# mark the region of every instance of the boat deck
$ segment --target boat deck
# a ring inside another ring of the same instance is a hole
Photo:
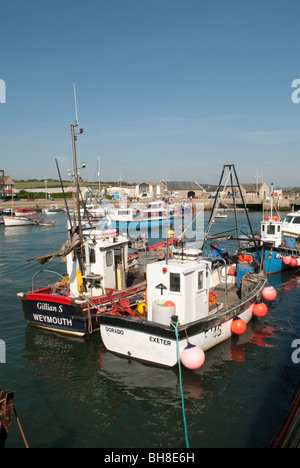
[[[235,284],[228,284],[227,298],[227,302],[226,299],[226,295],[223,283],[221,286],[219,285],[212,289],[210,291],[216,294],[217,294],[217,299],[215,304],[210,306],[209,309],[209,314],[211,315],[217,312],[227,306],[230,306],[234,304],[240,300],[240,292],[236,286]]]

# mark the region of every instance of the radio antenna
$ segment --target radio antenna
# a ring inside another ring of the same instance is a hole
[[[76,91],[75,82],[73,82],[74,94],[75,106],[76,122],[76,126],[78,126],[78,117],[77,106]]]

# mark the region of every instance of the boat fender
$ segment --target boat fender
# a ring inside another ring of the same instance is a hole
[[[243,334],[246,330],[247,326],[244,320],[239,317],[235,317],[232,322],[231,325],[231,331],[235,334],[239,335]]]
[[[252,309],[252,313],[257,317],[263,317],[267,315],[268,311],[268,307],[263,303],[256,302],[253,306]]]
[[[180,358],[181,363],[187,368],[191,370],[195,370],[201,368],[205,361],[205,354],[203,350],[199,347],[192,344],[188,342],[188,344],[183,350],[181,353]]]
[[[148,309],[148,307],[146,303],[144,302],[142,302],[138,304],[137,308],[137,312],[142,315],[145,315]]]
[[[285,265],[290,265],[292,261],[292,257],[288,255],[284,256],[282,260]]]
[[[277,296],[277,292],[275,288],[272,286],[267,286],[263,289],[262,294],[263,298],[268,301],[273,301],[275,300]]]
[[[83,280],[81,272],[78,270],[77,269],[76,273],[78,289],[79,292],[83,292]]]

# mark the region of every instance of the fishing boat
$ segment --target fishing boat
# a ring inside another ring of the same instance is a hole
[[[80,336],[84,336],[92,333],[100,327],[97,317],[100,309],[113,310],[116,302],[128,301],[134,303],[143,300],[146,287],[146,281],[144,270],[148,262],[156,260],[159,256],[157,252],[143,248],[139,254],[129,255],[130,238],[119,234],[116,229],[104,229],[101,225],[93,229],[83,230],[81,215],[79,179],[77,169],[76,148],[75,143],[77,138],[75,134],[76,125],[71,125],[71,134],[73,145],[73,161],[76,186],[77,216],[72,220],[65,198],[66,209],[68,214],[69,238],[59,251],[45,255],[28,259],[28,261],[35,260],[43,265],[55,257],[63,258],[66,263],[66,275],[64,276],[50,270],[42,270],[35,273],[28,291],[19,293],[18,296],[22,302],[25,319],[28,324],[48,330]],[[140,266],[139,256],[142,260]]]
[[[8,216],[3,216],[3,220],[5,227],[27,226],[36,224],[35,221],[30,218],[31,217],[14,215],[10,215]]]
[[[168,222],[167,212],[147,210],[140,212],[134,212],[133,207],[123,206],[119,207],[113,207],[109,209],[105,212],[105,215],[101,221],[104,227],[109,227],[117,229],[119,231],[132,231],[130,230],[138,231],[142,229],[148,229],[152,227],[159,227],[163,226]],[[161,202],[158,204],[161,205]]]
[[[300,266],[300,247],[297,241],[296,237],[292,236],[284,227],[285,221],[283,222],[279,213],[274,204],[274,192],[273,185],[272,183],[271,192],[271,204],[269,209],[265,211],[261,223],[261,233],[257,237],[259,244],[258,249],[255,249],[258,253],[258,258],[262,263],[267,274],[274,274],[289,270],[293,270]],[[292,221],[297,217],[295,215],[292,219]],[[254,252],[254,247],[250,251]],[[289,214],[286,219],[290,218]]]
[[[128,301],[116,304],[113,310],[100,309],[97,319],[100,324],[101,337],[107,350],[121,356],[165,367],[174,367],[180,360],[187,367],[191,369],[199,368],[205,360],[205,351],[236,334],[238,335],[244,332],[253,315],[263,314],[266,306],[261,301],[261,296],[266,286],[266,276],[257,264],[256,269],[252,264],[237,263],[237,277],[230,274],[232,268],[229,255],[223,250],[219,256],[205,256],[202,249],[188,249],[183,244],[178,248],[173,248],[171,256],[160,262],[154,262],[147,265],[147,292],[144,303],[139,304],[134,309]],[[204,244],[208,238],[208,230],[206,230]],[[225,166],[235,172],[234,166]],[[211,219],[215,216],[212,212]]]
[[[295,211],[297,212],[291,211],[293,212],[288,213],[284,220],[283,219],[282,228],[282,232],[287,235],[296,239],[300,239],[300,211]]]
[[[55,225],[55,221],[40,221],[36,223],[38,224],[37,225],[42,227],[46,227],[53,226]]]
[[[25,208],[22,208],[15,210],[15,214],[16,216],[20,216],[25,217],[25,216],[32,217],[36,215],[36,211],[29,211]]]
[[[36,221],[37,220],[32,217],[37,213],[35,211],[29,212],[24,208],[22,208],[18,210],[14,210],[13,203],[13,189],[12,191],[11,206],[10,213],[2,216],[5,227],[9,227],[24,226],[35,225]]]
[[[48,208],[42,209],[43,213],[50,215],[54,215],[58,213],[59,211],[60,213],[60,207],[57,205],[52,205]]]

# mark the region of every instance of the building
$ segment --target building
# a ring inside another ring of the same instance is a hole
[[[152,199],[157,197],[157,184],[148,182],[142,182],[136,186],[136,192],[135,194],[136,198],[145,199]]]
[[[5,176],[3,170],[0,170],[0,198],[11,198],[13,190],[14,184],[15,186],[14,182],[10,176]]]
[[[265,199],[271,196],[271,190],[265,182],[261,183],[257,183],[259,184],[251,183],[241,184],[241,188],[243,195],[246,199],[254,198]]]
[[[162,181],[158,184],[160,192],[162,196],[167,192],[172,196],[184,199],[198,198],[202,198],[205,191],[203,187],[196,182],[174,181]]]

